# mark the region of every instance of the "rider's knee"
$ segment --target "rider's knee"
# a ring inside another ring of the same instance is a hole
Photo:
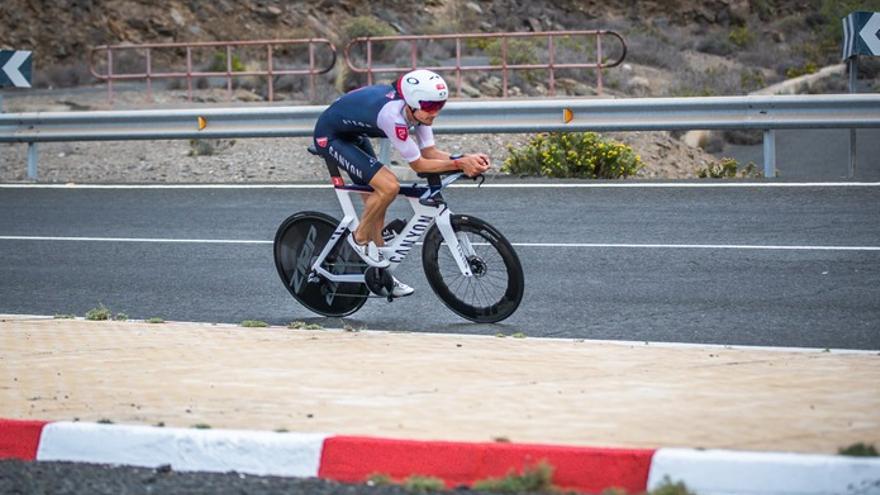
[[[376,193],[385,199],[391,198],[392,200],[399,192],[400,188],[400,184],[396,176],[391,172],[378,174],[375,178],[376,180],[371,181],[371,185]]]

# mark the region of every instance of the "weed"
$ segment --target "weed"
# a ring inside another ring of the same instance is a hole
[[[502,332],[497,332],[495,335],[495,337],[500,338],[505,338],[506,336],[507,335]]]
[[[849,456],[870,457],[879,457],[878,451],[873,444],[867,444],[860,442],[838,450],[839,455]]]
[[[403,486],[406,491],[417,493],[423,493],[444,490],[445,484],[442,479],[429,476],[412,475],[403,480]]]
[[[532,467],[526,466],[521,474],[512,471],[502,478],[490,478],[485,480],[481,480],[474,483],[473,489],[505,493],[533,492],[552,491],[556,488],[552,485],[552,480],[554,469],[547,461],[542,461]]]
[[[145,320],[146,323],[155,324],[161,324],[165,322],[162,318],[158,317],[152,317]]]
[[[52,317],[55,319],[73,319],[77,317],[73,314],[56,314]]]
[[[522,339],[526,338],[526,335],[522,332],[517,332],[513,334],[510,336],[514,338]]]
[[[739,48],[746,48],[754,42],[754,36],[745,24],[732,30],[728,36],[729,41]]]
[[[386,486],[394,484],[392,478],[388,475],[384,473],[373,473],[368,476],[366,482],[368,486]]]
[[[129,319],[127,314],[125,313],[118,313],[114,316],[114,320],[119,321],[126,321]]]
[[[226,53],[222,51],[219,51],[214,53],[213,59],[208,72],[227,72],[227,70],[231,68],[231,72],[245,72],[245,67],[238,55],[232,53],[231,64],[227,64],[227,58]]]
[[[302,321],[295,321],[288,324],[288,329],[312,330],[322,330],[325,328],[318,324],[308,324]]]
[[[807,61],[803,66],[797,67],[791,67],[785,70],[785,77],[789,79],[799,77],[804,75],[816,73],[819,69],[816,63],[812,61]]]
[[[724,178],[736,178],[739,164],[734,158],[723,158],[718,162],[710,164],[697,172],[698,178],[711,178],[715,179]],[[758,178],[762,176],[762,173],[758,171],[756,164],[750,162],[741,170],[740,177],[745,178]]]
[[[718,162],[709,164],[708,166],[698,171],[697,175],[700,178],[711,178],[715,179],[722,178],[732,178],[736,177],[737,167],[738,163],[735,159],[729,158],[723,158]]]
[[[165,423],[160,421],[153,426],[160,427],[165,427]]]
[[[536,175],[558,178],[581,178],[612,179],[634,175],[642,165],[641,159],[629,145],[606,139],[593,132],[564,133],[552,132],[540,134],[532,138],[527,145],[519,148],[508,147],[510,153],[502,167],[502,171],[515,174]]]
[[[284,428],[277,428],[279,429],[275,429],[274,432],[279,433],[288,433],[289,431],[288,429]]]
[[[681,481],[674,483],[666,476],[658,487],[650,491],[648,495],[697,495],[688,489],[685,484]]]
[[[113,424],[113,421],[109,419],[105,418],[102,418],[97,421],[98,424]]]
[[[101,303],[99,303],[98,307],[90,310],[86,312],[85,317],[87,320],[96,321],[103,321],[108,320],[112,317],[112,312],[105,306]]]
[[[345,332],[349,332],[356,333],[362,330],[366,330],[366,326],[360,327],[362,328],[357,328],[351,325],[351,324],[346,323],[343,325],[343,329]]]
[[[211,426],[207,424],[203,423],[200,423],[192,425],[192,428],[199,429],[211,429]]]
[[[241,322],[241,326],[244,327],[249,328],[268,327],[268,324],[266,322],[258,320],[245,320]]]

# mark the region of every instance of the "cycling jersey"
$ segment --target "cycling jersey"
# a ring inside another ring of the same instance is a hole
[[[383,165],[378,159],[367,137],[387,138],[407,162],[413,162],[421,156],[420,150],[435,144],[431,127],[423,125],[410,126],[405,119],[405,102],[393,85],[375,85],[361,88],[348,93],[334,101],[319,117],[314,132],[315,147],[323,158],[346,170],[354,183],[366,185]]]

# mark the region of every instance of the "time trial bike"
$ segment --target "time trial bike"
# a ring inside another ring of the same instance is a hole
[[[428,182],[401,186],[399,192],[411,205],[414,214],[406,221],[397,220],[385,228],[386,246],[378,248],[390,263],[386,269],[369,266],[344,238],[358,227],[358,217],[350,197],[351,193],[371,193],[372,187],[345,183],[335,164],[327,163],[336,195],[343,212],[342,221],[320,212],[302,211],[289,216],[278,228],[274,242],[274,259],[279,276],[290,294],[309,310],[325,316],[338,317],[350,315],[360,309],[369,298],[385,298],[391,302],[392,274],[415,246],[422,240],[422,266],[431,288],[449,309],[466,319],[480,323],[494,323],[505,319],[515,312],[524,296],[524,278],[522,267],[514,248],[500,232],[485,221],[470,215],[453,215],[442,195],[443,188],[466,176],[459,170],[417,175]],[[317,156],[317,151],[310,145],[309,151]]]

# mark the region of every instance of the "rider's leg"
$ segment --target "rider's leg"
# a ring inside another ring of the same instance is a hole
[[[355,233],[355,239],[360,245],[372,241],[378,246],[385,245],[381,233],[384,226],[385,213],[398,194],[400,187],[397,177],[388,169],[384,167],[375,173],[369,184],[375,191],[365,199],[365,207],[358,228]]]

